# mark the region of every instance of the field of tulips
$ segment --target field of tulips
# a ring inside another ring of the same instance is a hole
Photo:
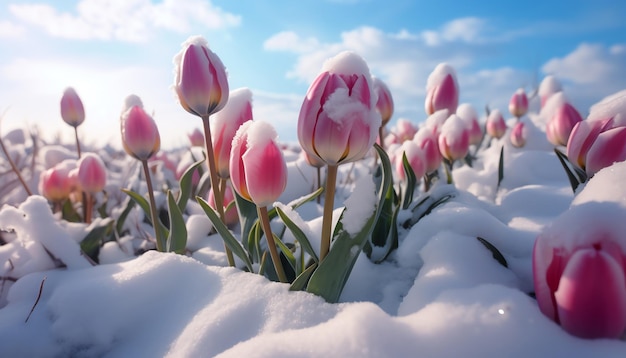
[[[198,118],[198,129],[189,135],[189,147],[161,151],[158,123],[137,95],[131,93],[121,105],[120,130],[124,151],[82,143],[77,128],[86,120],[79,92],[70,87],[60,97],[61,119],[74,128],[75,143],[49,143],[23,128],[0,135],[0,357],[246,356],[251,357],[305,356],[380,357],[392,356],[621,357],[626,356],[626,235],[626,90],[613,94],[586,111],[570,103],[557,78],[548,75],[536,90],[513,89],[508,109],[486,108],[484,114],[468,103],[459,103],[459,88],[454,68],[442,62],[428,78],[424,118],[394,119],[393,95],[382,80],[371,75],[366,60],[353,52],[342,52],[327,61],[304,96],[297,127],[298,143],[280,142],[271,123],[253,118],[252,93],[248,88],[229,89],[225,66],[202,37],[191,37],[174,57],[175,75],[173,89],[183,110]]]

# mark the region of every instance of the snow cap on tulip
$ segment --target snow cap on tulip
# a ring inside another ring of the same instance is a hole
[[[446,121],[442,127],[438,142],[440,151],[443,157],[451,161],[453,161],[464,158],[467,154],[469,149],[469,136],[463,120],[455,114],[452,114]]]
[[[512,129],[510,135],[510,141],[513,146],[517,148],[521,148],[526,144],[527,132],[524,122],[520,121],[515,124]]]
[[[550,97],[555,94],[562,91],[562,87],[560,82],[552,75],[547,75],[542,81],[540,85],[538,90],[538,94],[541,100],[541,107],[543,108]]]
[[[446,63],[440,63],[429,76],[427,81],[426,90],[427,94],[425,102],[425,108],[426,114],[430,115],[442,109],[447,109],[450,114],[454,114],[457,108],[459,99],[459,89],[455,69]]]
[[[245,122],[253,119],[252,110],[252,92],[247,88],[239,88],[230,92],[228,101],[222,110],[215,115],[210,122],[213,147],[216,166],[218,176],[225,179],[229,178],[229,163],[232,141],[239,127]]]
[[[519,88],[512,96],[509,102],[509,110],[511,114],[515,117],[519,118],[526,114],[528,110],[528,99],[526,94],[523,88]]]
[[[614,127],[622,126],[626,126],[626,90],[623,90],[606,97],[591,107],[587,120],[591,121],[612,119]]]
[[[128,109],[121,115],[121,130],[123,146],[126,152],[137,159],[142,160],[147,160],[160,149],[160,137],[158,129],[155,122],[150,115],[146,113],[138,96],[132,95],[126,99],[124,107]]]
[[[82,191],[89,193],[96,193],[102,191],[106,184],[106,176],[107,176],[105,164],[99,156],[93,153],[87,153],[82,156],[77,165],[78,167],[77,180],[78,184]]]
[[[254,203],[259,207],[265,207],[275,202],[285,189],[287,180],[287,167],[282,152],[276,143],[277,135],[275,130],[269,123],[261,121],[246,121],[238,130],[233,140],[229,165],[232,185],[234,190],[245,199]]]
[[[309,155],[317,157],[329,165],[335,165],[355,161],[363,158],[375,143],[381,123],[381,117],[376,111],[375,104],[377,99],[371,81],[371,77],[368,66],[362,58],[354,52],[345,51],[326,61],[321,72],[309,88],[301,108],[298,121],[298,138],[303,150],[307,151]]]
[[[76,92],[72,87],[65,88],[65,90],[61,99],[60,106],[62,119],[68,124],[73,127],[76,127],[83,123],[85,118],[85,113],[82,101]]]
[[[399,118],[396,122],[395,127],[391,130],[396,139],[396,143],[401,144],[406,141],[413,139],[414,135],[416,134],[417,130],[416,126],[410,121],[404,118]]]
[[[495,109],[490,112],[486,122],[486,131],[491,137],[499,139],[504,135],[507,129],[507,126],[501,112],[497,109]]]
[[[440,132],[441,128],[450,114],[450,111],[446,109],[441,109],[432,114],[427,118],[425,122],[425,126],[427,127],[437,136]]]
[[[392,96],[390,91],[388,87],[382,80],[378,78],[373,76],[372,79],[374,89],[377,95],[376,109],[377,109],[381,116],[382,122],[382,126],[387,124],[391,118],[394,110],[394,104]]]
[[[174,73],[175,77],[173,87],[180,103],[185,110],[197,116],[207,116],[217,112],[223,108],[228,100],[229,88],[225,67],[218,56],[210,50],[207,41],[201,36],[192,36],[183,43],[181,51],[174,57]]]
[[[442,162],[442,156],[439,149],[438,139],[438,135],[432,132],[431,128],[426,127],[422,127],[415,135],[413,140],[422,150],[424,157],[426,169],[426,173],[431,173],[437,170],[440,166]]]
[[[478,121],[478,116],[476,111],[472,105],[468,103],[464,103],[458,106],[456,113],[466,124],[466,128],[468,132],[470,143],[470,145],[475,145],[479,143],[482,139],[483,133],[480,125]]]

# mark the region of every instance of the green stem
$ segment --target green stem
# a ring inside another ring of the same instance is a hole
[[[274,267],[280,281],[280,282],[287,283],[288,281],[277,250],[273,234],[271,230],[267,208],[268,207],[257,207],[258,216],[261,221],[263,228],[267,241],[270,254]]]
[[[317,187],[315,190],[319,189],[321,186],[321,168],[319,167],[317,167]],[[319,195],[318,194],[316,201],[317,199],[317,203],[320,204],[321,200],[321,196]]]
[[[164,252],[165,246],[164,238],[162,238],[161,231],[159,228],[159,224],[160,222],[157,213],[157,209],[154,197],[153,188],[150,175],[149,168],[147,160],[141,160],[146,180],[150,205],[151,216],[153,225],[155,232],[155,236],[157,251]]]
[[[209,115],[203,115],[202,117],[207,155],[207,162],[210,174],[211,186],[213,188],[216,207],[220,219],[224,224],[226,223],[225,218],[223,204],[223,197],[220,193],[219,179],[217,173],[212,142],[209,120]],[[234,257],[232,252],[224,243],[224,247],[229,265],[234,267],[235,265]]]
[[[328,253],[330,249],[332,222],[332,216],[334,205],[334,200],[336,181],[338,165],[328,165],[327,170],[325,193],[325,198],[323,214],[322,229],[320,252],[320,261],[322,261]]]
[[[383,150],[385,149],[384,144],[384,126],[381,125],[379,129],[379,137],[380,145]]]
[[[453,162],[454,161],[444,160],[444,166],[446,174],[447,180],[447,184],[453,184],[452,170]]]
[[[82,158],[81,157],[81,149],[80,147],[78,134],[77,130],[77,126],[74,126],[75,132],[76,147],[77,149],[78,159]]]

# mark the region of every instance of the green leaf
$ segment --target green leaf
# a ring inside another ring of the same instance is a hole
[[[318,263],[313,263],[313,264],[304,270],[292,283],[289,289],[291,291],[301,291],[305,289],[309,281],[311,276],[315,271],[317,267]]]
[[[388,190],[387,194],[383,203],[383,209],[380,213],[373,230],[370,238],[364,247],[364,251],[373,262],[380,263],[397,245],[397,213],[401,207],[393,205],[397,198],[392,185]]]
[[[566,162],[570,162],[569,161],[565,155],[556,148],[554,148],[554,151],[562,166],[566,173],[573,191],[575,193],[578,186],[583,182],[583,180],[578,181],[583,178],[579,175],[579,180],[576,177],[570,168],[566,163]],[[586,178],[586,174],[582,174],[585,175]]]
[[[506,268],[508,268],[508,264],[506,260],[499,250],[489,242],[481,237],[477,237],[477,240],[483,244],[488,250],[492,252],[492,254],[493,258]]]
[[[81,222],[83,221],[81,217],[77,212],[74,207],[72,202],[68,199],[66,199],[63,203],[61,208],[62,218],[67,221],[70,222]]]
[[[499,188],[504,176],[504,146],[501,147],[501,148],[499,160],[498,173],[498,177],[497,188]]]
[[[385,198],[390,186],[392,185],[392,171],[388,156],[385,152],[379,145],[375,144],[374,146],[378,153],[381,160],[383,170],[382,181],[378,193],[379,198],[377,207],[373,211],[366,221],[362,229],[352,238],[349,233],[342,229],[338,232],[330,251],[312,275],[307,286],[307,291],[318,295],[322,297],[328,302],[332,303],[337,302],[343,290],[355,263],[370,235],[375,223],[380,215]]]
[[[125,208],[120,215],[117,220],[116,226],[116,230],[117,234],[121,236],[121,233],[123,229],[124,224],[129,214],[133,208],[136,204],[136,201],[129,198],[128,200]]]
[[[95,262],[99,263],[98,256],[100,248],[103,243],[105,238],[113,227],[113,220],[103,220],[102,225],[94,227],[81,241],[80,244],[81,250]]]
[[[209,218],[227,246],[231,249],[230,250],[242,260],[250,272],[254,272],[252,267],[252,263],[248,255],[241,245],[221,220],[213,208],[212,209],[205,200],[198,196],[195,198]]]
[[[290,265],[292,274],[295,275],[296,269],[296,261],[295,257],[292,252],[287,245],[282,242],[282,240],[275,235],[273,235],[275,243],[280,249],[282,254],[286,260],[289,264]],[[288,272],[287,268],[283,266],[286,274]],[[292,276],[293,279],[296,276]]]
[[[161,237],[166,239],[169,235],[169,231],[168,228],[164,226],[160,219],[156,225],[152,221],[151,211],[149,202],[144,197],[137,193],[131,190],[125,189],[121,190],[128,195],[141,207],[144,212],[145,216],[150,222],[156,230],[160,230]],[[165,243],[163,243],[162,247],[165,247]]]
[[[184,254],[186,249],[187,235],[188,235],[184,219],[182,213],[175,200],[170,189],[167,191],[168,211],[170,226],[169,235],[166,242],[166,252],[175,252],[179,254]]]
[[[415,188],[417,183],[417,179],[414,172],[409,163],[405,153],[403,153],[402,161],[403,163],[403,169],[405,173],[406,181],[406,187],[404,191],[404,195],[402,199],[402,208],[407,209],[412,202]]]
[[[281,219],[294,236],[297,241],[298,241],[305,252],[311,256],[316,263],[319,263],[319,258],[312,246],[306,235],[284,212],[280,207],[276,207],[277,213]]]
[[[180,211],[183,212],[185,211],[188,200],[191,196],[192,188],[192,183],[193,175],[196,170],[204,161],[204,158],[194,163],[184,172],[179,181],[180,192],[177,199],[177,205]]]
[[[236,190],[233,190],[239,218],[241,229],[241,236],[242,240],[249,237],[251,230],[255,224],[258,220],[257,208],[255,204],[245,199],[239,195]]]

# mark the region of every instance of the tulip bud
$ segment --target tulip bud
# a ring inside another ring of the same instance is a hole
[[[453,114],[447,119],[445,124],[442,127],[438,142],[441,155],[449,161],[453,161],[464,158],[467,154],[469,149],[469,136],[464,123],[457,115]]]
[[[528,110],[528,99],[526,94],[523,88],[519,88],[512,96],[509,103],[509,110],[511,114],[515,117],[519,118],[526,114]]]
[[[612,165],[612,164],[626,160],[626,127],[619,127],[610,129],[599,134],[589,149],[586,158],[586,170],[587,174],[592,175],[604,168]]]
[[[450,114],[454,114],[457,108],[459,99],[459,89],[454,68],[445,63],[440,63],[428,77],[426,89],[427,94],[425,102],[425,108],[426,114],[430,115],[442,109],[447,109]]]
[[[510,139],[511,143],[514,147],[519,148],[523,147],[526,143],[527,132],[524,123],[524,122],[519,121],[521,122],[516,123],[512,130],[510,134]]]
[[[426,165],[422,149],[414,142],[409,140],[402,143],[402,146],[397,151],[395,161],[396,171],[400,180],[405,180],[406,177],[403,164],[403,154],[406,155],[408,163],[413,171],[416,178],[420,178],[426,174]]]
[[[270,124],[260,121],[246,121],[238,130],[233,140],[230,158],[230,171],[233,188],[241,197],[254,203],[259,207],[265,207],[275,202],[285,189],[287,180],[287,169],[285,160],[276,142],[277,135],[275,130]]]
[[[51,202],[59,202],[69,198],[70,194],[74,188],[75,184],[70,177],[70,173],[76,166],[76,162],[73,160],[66,160],[43,172],[40,174],[39,185],[39,193]]]
[[[355,53],[346,51],[327,61],[322,70],[309,89],[302,105],[298,121],[298,138],[303,150],[307,151],[309,155],[317,157],[329,165],[336,165],[361,159],[372,147],[376,140],[381,123],[381,116],[375,111],[376,96],[372,89],[371,78],[367,65],[363,59]]]
[[[397,120],[395,127],[392,131],[396,138],[396,143],[400,144],[408,140],[414,139],[413,138],[417,132],[417,128],[408,120],[403,118]]]
[[[579,121],[573,128],[570,134],[567,145],[567,156],[569,160],[583,170],[586,168],[587,155],[589,150],[599,134],[613,127],[613,122],[610,118],[609,120],[601,120],[591,121],[587,120]]]
[[[160,147],[160,136],[155,122],[144,110],[140,105],[134,105],[121,115],[121,130],[123,145],[126,152],[132,156],[139,160],[146,160],[158,151]]]
[[[493,109],[490,113],[487,119],[486,124],[486,131],[491,137],[499,139],[504,135],[507,129],[507,126],[501,113],[498,109]]]
[[[225,211],[225,225],[230,226],[235,225],[238,221],[238,216],[237,209],[235,205],[231,205],[235,199],[230,185],[225,187],[224,198],[224,202],[223,206]],[[213,188],[210,188],[208,195],[208,202],[209,206],[215,210],[217,210],[214,194]]]
[[[205,141],[204,134],[197,128],[195,128],[192,133],[188,135],[189,140],[192,147],[202,147],[205,145]]]
[[[420,148],[424,155],[425,165],[426,169],[426,173],[431,173],[437,170],[440,166],[442,162],[442,156],[439,150],[438,142],[437,137],[429,128],[425,127],[419,130],[416,134],[413,140]]]
[[[76,127],[83,123],[85,118],[85,113],[82,101],[76,92],[72,87],[68,87],[64,92],[60,103],[62,119],[68,124],[73,127]]]
[[[468,103],[464,103],[459,106],[456,112],[457,115],[465,122],[469,137],[470,145],[475,145],[480,143],[483,135],[482,130],[478,121],[478,117],[477,113],[473,107]]]
[[[106,182],[106,168],[101,158],[93,153],[87,153],[78,161],[78,171],[77,178],[78,184],[82,190],[88,193],[96,193],[101,191],[104,189]]]
[[[376,108],[380,114],[382,121],[381,125],[383,126],[387,124],[390,120],[392,116],[394,109],[394,104],[392,96],[390,91],[386,84],[380,79],[376,77],[372,77],[373,86],[378,98],[376,104]]]
[[[184,109],[193,114],[201,117],[210,115],[219,111],[224,107],[228,99],[229,89],[225,67],[218,56],[209,49],[207,41],[202,36],[193,36],[182,44],[182,50],[173,58],[175,78],[173,87],[180,103]]]

